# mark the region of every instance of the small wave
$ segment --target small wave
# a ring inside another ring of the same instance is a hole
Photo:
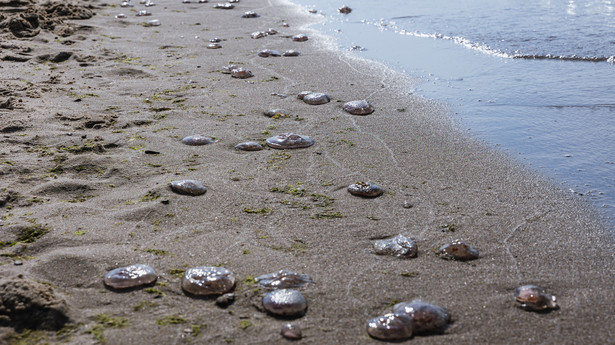
[[[573,61],[580,61],[597,62],[601,62],[605,61],[615,65],[615,56],[605,57],[598,57],[576,56],[575,55],[569,56],[556,56],[548,54],[546,55],[531,55],[515,54],[510,57],[517,59],[525,59],[546,60],[550,60]]]

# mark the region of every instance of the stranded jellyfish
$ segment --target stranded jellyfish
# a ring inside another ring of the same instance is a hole
[[[236,66],[238,65],[232,64],[231,65],[227,65],[222,67],[221,72],[221,73],[226,74],[231,74],[233,70],[234,70],[240,67]]]
[[[330,98],[327,94],[323,93],[309,93],[303,97],[303,101],[308,104],[313,105],[319,105],[324,104],[330,102]]]
[[[266,30],[266,33],[269,35],[274,35],[278,33],[278,31],[272,28],[270,28]]]
[[[300,54],[300,52],[296,50],[286,50],[283,54],[282,52],[282,56],[287,57],[292,57],[299,56]]]
[[[284,338],[291,340],[298,340],[302,338],[302,334],[301,329],[298,324],[292,323],[288,323],[283,325],[281,330],[280,333]]]
[[[136,13],[136,16],[151,16],[151,12],[146,10],[141,10]]]
[[[356,115],[365,115],[370,114],[374,112],[374,109],[367,101],[363,100],[357,100],[353,101],[347,102],[342,106],[343,110],[351,114]]]
[[[233,9],[234,7],[235,6],[230,3],[216,3],[218,4],[214,5],[214,8],[221,9]]]
[[[290,112],[284,109],[271,109],[263,113],[265,116],[270,117],[275,119],[284,118],[290,117]]]
[[[191,135],[193,136],[188,136],[183,138],[182,141],[183,144],[193,146],[198,146],[210,144],[215,142],[213,138],[209,137],[205,137],[200,135]]]
[[[292,40],[297,42],[301,42],[306,41],[308,40],[308,36],[304,34],[300,34],[292,36]]]
[[[234,147],[236,150],[247,151],[256,151],[263,150],[263,148],[259,143],[251,141],[247,141],[249,142],[245,142],[238,144]]]
[[[208,41],[212,43],[217,43],[222,41],[222,39],[217,37],[213,38]]]
[[[374,184],[363,182],[356,182],[355,184],[349,185],[347,189],[349,193],[358,196],[370,198],[374,198],[380,196],[384,192],[382,188]]]
[[[351,8],[347,6],[343,6],[338,9],[338,13],[339,12],[343,14],[349,14],[352,10]]]
[[[251,38],[253,39],[257,39],[262,38],[268,35],[267,34],[267,33],[263,31],[259,31],[251,33]]]
[[[120,19],[127,18],[126,14],[122,13],[119,14],[115,16],[116,19]]]
[[[375,242],[374,245],[375,253],[378,255],[389,255],[399,257],[409,258],[416,257],[418,248],[416,242],[410,238],[400,234],[393,238],[385,240],[380,240]]]
[[[435,253],[442,258],[450,260],[455,260],[464,261],[477,259],[479,258],[479,254],[478,250],[474,248],[459,240],[456,240],[439,248]]]
[[[114,289],[126,289],[133,288],[154,283],[157,279],[157,275],[154,269],[148,265],[140,264],[136,264],[130,266],[117,268],[110,271],[105,275],[103,280],[105,285]]]
[[[194,295],[202,296],[209,295],[221,295],[230,291],[235,286],[235,278],[233,273],[227,269],[222,267],[209,267],[203,266],[187,269],[181,282],[181,286],[184,291]]]
[[[265,49],[258,51],[258,56],[263,57],[267,57],[272,56],[277,57],[281,56],[281,53],[279,51],[275,50],[268,49]]]
[[[280,316],[298,317],[303,315],[307,308],[307,302],[304,296],[299,291],[291,289],[279,289],[268,293],[264,296],[262,301],[264,309],[273,314]]]
[[[252,77],[253,75],[250,71],[240,67],[232,70],[231,71],[231,76],[234,78],[242,79],[246,79]]]
[[[277,149],[288,149],[305,148],[313,145],[314,143],[313,139],[307,136],[300,135],[289,133],[287,134],[281,134],[267,139],[266,144],[271,147]]]
[[[247,11],[242,14],[241,18],[255,18],[261,16],[256,13],[257,12],[251,11]]]
[[[272,273],[259,276],[255,278],[259,285],[265,287],[278,289],[297,288],[305,286],[310,283],[314,283],[312,279],[309,275],[296,273],[286,269],[282,269],[282,270]]]
[[[381,340],[402,340],[412,337],[413,329],[413,322],[411,317],[403,313],[390,313],[371,319],[367,324],[367,332],[372,337]]]
[[[314,92],[311,91],[303,91],[299,93],[298,92],[297,97],[298,99],[302,100],[306,97],[305,96],[310,94]]]
[[[151,20],[147,21],[145,25],[148,26],[160,26],[161,24],[160,20],[156,19]]]
[[[443,333],[450,322],[450,314],[442,307],[417,300],[410,302],[402,302],[394,305],[393,310],[395,314],[405,314],[413,319],[413,334]]]
[[[521,308],[530,311],[541,311],[560,308],[559,307],[556,302],[556,297],[546,293],[545,290],[537,286],[531,285],[524,285],[516,289],[514,293],[515,298]]]
[[[218,43],[211,43],[206,46],[208,50],[209,49],[218,49],[222,48],[222,45]]]
[[[195,180],[178,180],[170,182],[170,188],[175,192],[179,194],[189,195],[193,196],[197,196],[205,194],[207,190],[205,186],[199,181]]]

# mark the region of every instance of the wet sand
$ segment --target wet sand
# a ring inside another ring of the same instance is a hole
[[[213,9],[213,4],[160,1],[151,7],[120,8],[118,3],[91,2],[95,16],[86,20],[68,20],[70,30],[52,32],[46,28],[35,36],[18,39],[3,31],[0,108],[1,242],[10,242],[0,250],[0,277],[10,280],[26,279],[47,284],[67,305],[71,323],[61,332],[26,332],[16,337],[74,344],[139,344],[158,343],[260,344],[288,342],[278,334],[285,321],[266,314],[260,303],[265,290],[253,285],[253,277],[283,269],[311,275],[315,283],[300,289],[308,302],[308,312],[294,321],[302,327],[305,344],[362,344],[381,342],[368,337],[365,326],[369,319],[391,311],[392,304],[417,298],[440,305],[452,314],[453,322],[443,335],[414,337],[409,343],[558,343],[609,343],[615,319],[613,239],[588,206],[519,166],[506,157],[455,130],[443,105],[408,94],[409,81],[379,65],[354,59],[343,52],[331,50],[325,38],[303,27],[317,18],[281,1],[244,0],[231,10]],[[220,265],[236,273],[236,302],[223,310],[210,298],[194,298],[181,292],[179,275],[189,267]],[[149,264],[160,276],[154,287],[119,293],[105,288],[101,277],[112,268],[138,263]],[[533,313],[516,308],[512,291],[521,284],[536,284],[556,296],[561,308],[549,313]],[[291,132],[312,137],[314,146],[292,150],[235,151],[233,147],[243,141],[263,142],[270,136]],[[418,242],[418,258],[406,259],[374,255],[373,241],[402,233]],[[479,249],[480,259],[464,262],[442,260],[432,252],[453,239],[460,239]],[[209,190],[201,196],[178,195],[169,189],[169,182],[181,179],[199,179]],[[345,187],[360,180],[376,183],[386,192],[371,200],[350,195]],[[343,112],[343,102],[367,98],[376,111],[363,117]],[[294,96],[304,90],[328,93],[332,102],[310,106]],[[251,71],[255,77],[239,80],[219,71],[231,61]],[[279,50],[298,49],[300,57],[258,57],[257,52],[265,48]],[[197,133],[218,140],[205,146],[187,146],[180,139]],[[291,117],[275,119],[263,115],[264,110],[286,108]],[[280,33],[253,40],[249,34],[272,27]],[[206,49],[209,38],[222,37],[221,49]],[[6,342],[16,340],[9,326],[0,331]],[[307,33],[309,41],[292,42],[291,35]],[[152,17],[135,17],[135,10],[151,10]],[[259,18],[240,18],[245,11],[257,11]],[[162,25],[149,27],[140,24],[158,18]],[[20,237],[24,232],[41,236]],[[127,19],[113,18],[123,12]]]

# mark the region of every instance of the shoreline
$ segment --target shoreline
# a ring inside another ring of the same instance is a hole
[[[265,290],[256,288],[253,277],[285,269],[310,275],[316,283],[300,289],[309,302],[306,315],[293,321],[303,328],[302,343],[379,344],[366,333],[365,322],[390,310],[391,303],[419,298],[447,308],[454,321],[443,335],[413,337],[412,343],[548,343],[577,342],[608,343],[615,316],[612,265],[613,239],[587,206],[509,159],[456,130],[439,103],[403,93],[402,76],[330,48],[315,34],[306,42],[291,42],[290,36],[301,33],[311,19],[285,1],[244,0],[232,10],[213,9],[213,4],[165,2],[149,8],[152,17],[137,17],[121,8],[98,8],[93,19],[72,22],[79,27],[73,35],[57,39],[46,31],[31,39],[11,42],[31,49],[32,60],[6,63],[3,86],[21,106],[0,111],[3,131],[1,152],[3,183],[2,241],[15,241],[14,235],[36,224],[49,231],[30,243],[0,248],[0,276],[13,280],[19,274],[30,280],[47,283],[67,303],[72,325],[66,336],[50,332],[31,333],[52,343],[95,344],[104,338],[108,344],[183,343],[242,344],[287,343],[278,333],[285,320],[266,315],[259,303]],[[223,266],[236,273],[236,301],[224,310],[211,299],[193,298],[182,293],[177,272],[200,265]],[[110,269],[138,263],[151,265],[159,275],[156,285],[123,293],[106,290],[101,279]],[[532,282],[558,297],[561,309],[545,314],[528,313],[514,306],[513,289]],[[237,143],[289,132],[311,136],[316,144],[306,149],[239,152],[232,149]],[[406,260],[373,254],[373,241],[402,233],[418,241],[419,257]],[[441,260],[431,250],[459,237],[479,249],[480,259],[467,263]],[[361,199],[346,193],[345,187],[362,179],[383,186],[385,194],[375,199]],[[200,179],[209,191],[194,197],[172,193],[167,183],[179,179]],[[372,115],[356,116],[343,112],[342,103],[365,98],[377,109]],[[294,95],[305,90],[329,93],[332,102],[314,106],[298,101]],[[218,71],[232,61],[252,71],[254,77],[241,81]],[[299,57],[258,57],[258,49],[300,49]],[[33,57],[69,50],[74,57],[59,63],[38,63]],[[217,142],[203,146],[182,145],[181,138],[196,134],[214,137]],[[269,119],[262,111],[287,108],[291,118]],[[279,34],[251,40],[250,33],[273,27]],[[123,328],[99,322],[102,315],[127,322]],[[221,49],[206,49],[208,39],[223,38]],[[162,26],[144,27],[139,23],[158,18]],[[259,18],[240,18],[243,11],[257,11]],[[116,21],[114,14],[126,12],[129,18]],[[11,329],[0,328],[6,338]]]

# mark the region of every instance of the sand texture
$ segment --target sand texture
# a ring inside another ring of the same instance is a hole
[[[410,81],[382,67],[330,49],[326,40],[303,26],[319,18],[278,0],[242,0],[231,10],[214,9],[214,4],[160,0],[151,8],[135,2],[133,8],[120,8],[118,2],[84,1],[58,9],[32,1],[1,1],[0,102],[0,281],[10,287],[34,286],[48,294],[44,304],[13,291],[11,296],[38,311],[50,302],[71,320],[61,328],[46,319],[27,327],[52,329],[29,331],[6,305],[0,311],[0,342],[91,344],[268,344],[289,342],[278,334],[288,320],[268,315],[260,302],[267,289],[258,287],[253,277],[285,269],[311,276],[315,283],[299,288],[307,300],[307,313],[293,320],[303,329],[301,344],[376,344],[366,331],[367,320],[391,311],[393,304],[418,298],[445,307],[454,321],[442,335],[416,336],[407,343],[426,344],[607,344],[615,334],[614,246],[612,237],[587,206],[498,153],[454,129],[443,106],[408,93]],[[200,266],[222,266],[235,273],[235,302],[223,309],[212,298],[186,295],[179,284],[183,270]],[[102,277],[111,269],[140,263],[152,266],[158,273],[156,285],[120,292],[105,288]],[[561,309],[548,313],[526,312],[515,305],[513,290],[521,284],[537,284],[556,296]],[[260,142],[283,132],[311,136],[314,146],[290,150],[236,151],[234,145],[247,141]],[[415,239],[419,257],[407,258],[374,255],[373,242],[402,234]],[[479,249],[480,259],[466,262],[443,260],[434,254],[435,249],[457,238]],[[385,190],[382,196],[366,199],[348,194],[346,186],[361,181],[375,183]],[[168,187],[171,180],[200,180],[208,191],[201,195],[176,194]],[[376,110],[368,115],[351,115],[341,108],[346,101],[367,99]],[[327,93],[332,101],[319,105],[306,104],[295,96],[305,90]],[[219,71],[230,62],[251,71],[254,76],[243,80]],[[297,57],[259,57],[260,49],[300,50]],[[215,140],[204,146],[184,145],[181,138],[199,134]],[[278,33],[253,40],[252,32],[275,28]],[[289,116],[264,116],[269,109],[286,109]],[[220,50],[205,48],[213,37],[222,38]],[[291,35],[308,34],[308,41],[294,42]],[[240,18],[245,11],[255,11],[260,17]],[[142,25],[151,19],[160,19],[161,26]],[[149,10],[153,16],[135,17],[139,10]]]

